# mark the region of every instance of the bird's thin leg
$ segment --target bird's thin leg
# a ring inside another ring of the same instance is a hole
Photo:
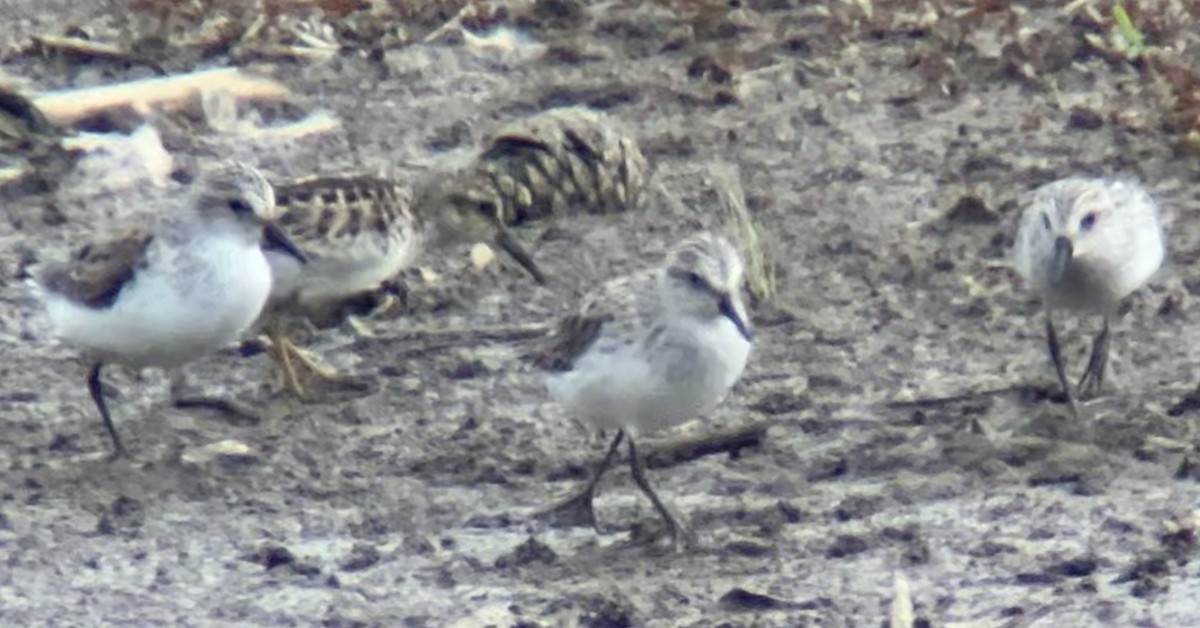
[[[103,396],[101,377],[102,363],[97,362],[92,366],[87,381],[90,394],[101,415],[114,447],[112,458],[120,458],[126,456],[126,451],[111,418],[108,408]]]
[[[1103,384],[1108,358],[1110,317],[1106,314],[1100,331],[1094,339],[1086,370],[1080,380],[1078,385],[1080,397],[1086,399],[1094,397],[1100,394]]]
[[[382,296],[377,304],[371,310],[368,314],[368,317],[373,318],[379,317],[387,314],[397,307],[402,305],[407,299],[396,290],[385,286],[380,288],[379,292]]]
[[[636,484],[649,499],[670,530],[675,549],[695,547],[697,543],[695,538],[685,524],[682,516],[674,512],[663,502],[652,488],[645,474],[644,464],[631,436],[629,440],[630,461],[632,474]]]
[[[369,339],[377,337],[375,333],[365,322],[355,315],[348,315],[346,318],[346,325],[358,339]]]
[[[353,314],[346,316],[345,324],[360,339],[367,339],[376,337],[377,333],[367,325],[366,320],[377,319],[388,314],[399,306],[407,306],[408,299],[406,288],[401,284],[394,281],[387,281],[376,289],[368,294],[373,301],[370,309],[361,316]]]
[[[291,355],[287,348],[290,343],[286,338],[281,319],[277,317],[271,320],[267,327],[267,335],[270,347],[270,354],[281,372],[283,386],[297,397],[304,397],[304,387],[300,381],[294,365],[291,360]]]
[[[312,374],[327,381],[337,381],[342,379],[342,375],[334,368],[326,364],[314,353],[298,346],[285,336],[280,339],[283,345],[282,349],[286,354],[290,354],[290,360],[296,361]]]
[[[620,445],[625,436],[623,429],[618,431],[602,461],[584,489],[539,514],[542,517],[550,517],[566,526],[587,525],[596,528],[597,524],[592,503],[596,489],[605,472],[610,468]]]
[[[1051,313],[1047,311],[1046,328],[1048,347],[1060,384],[1073,413],[1077,415],[1078,411],[1077,403],[1071,389],[1071,385],[1067,379],[1060,348]]]
[[[313,377],[329,382],[343,382],[345,377],[335,369],[329,366],[313,353],[296,345],[289,337],[282,317],[274,317],[265,329],[271,357],[280,370],[283,387],[298,398],[304,399],[306,387],[304,380]],[[311,324],[305,319],[303,324]]]

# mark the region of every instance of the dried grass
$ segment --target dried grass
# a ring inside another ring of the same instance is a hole
[[[725,216],[725,222],[732,227],[740,242],[747,266],[747,280],[752,294],[758,303],[765,303],[771,300],[776,293],[775,265],[761,235],[761,229],[751,215],[747,206],[739,170],[726,162],[711,165],[710,170],[721,199],[721,206]]]

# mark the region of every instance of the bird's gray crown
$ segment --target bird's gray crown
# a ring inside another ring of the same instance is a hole
[[[195,197],[194,208],[201,212],[216,212],[220,215],[228,213],[265,220],[274,218],[275,200],[273,188],[263,174],[256,168],[242,162],[232,161],[225,161],[202,170],[193,185]]]

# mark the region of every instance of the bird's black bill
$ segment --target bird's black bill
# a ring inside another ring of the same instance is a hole
[[[545,284],[546,280],[544,275],[539,268],[530,255],[511,234],[508,230],[501,228],[496,237],[495,243],[509,255],[529,273],[535,280],[538,284]]]
[[[308,263],[308,256],[301,250],[294,243],[278,225],[269,222],[264,224],[263,229],[263,248],[266,250],[277,250],[285,253],[293,257],[302,263]]]
[[[733,323],[741,335],[748,341],[752,341],[754,336],[754,332],[734,307],[732,297],[726,296],[719,301],[719,311]]]
[[[1073,257],[1073,244],[1070,239],[1064,236],[1060,236],[1055,239],[1051,271],[1051,277],[1052,283],[1056,283],[1060,280]]]

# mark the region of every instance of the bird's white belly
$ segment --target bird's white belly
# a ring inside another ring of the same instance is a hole
[[[275,281],[271,293],[272,302],[296,299],[302,306],[315,306],[372,290],[391,278],[413,262],[419,251],[415,244],[389,240],[386,244],[376,238],[375,242],[363,241],[336,251],[313,254],[308,264],[302,265],[293,257],[274,251],[266,253]]]
[[[581,357],[572,371],[550,377],[549,384],[550,392],[573,416],[600,429],[624,429],[635,435],[657,431],[710,413],[740,376],[748,359],[750,345],[726,318],[714,323],[666,332],[670,341],[652,354],[636,345],[609,353],[593,350]]]
[[[214,238],[191,250],[190,255],[153,259],[150,267],[141,269],[112,306],[104,309],[92,309],[51,294],[47,301],[48,314],[63,338],[106,361],[118,362],[137,367],[151,366],[172,367],[184,364],[237,339],[255,320],[265,304],[271,285],[271,271],[256,243],[242,243]]]

